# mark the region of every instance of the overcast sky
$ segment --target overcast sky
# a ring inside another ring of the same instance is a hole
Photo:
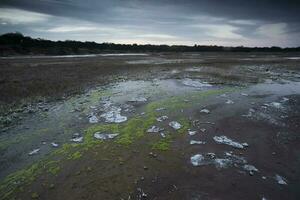
[[[74,40],[104,42],[151,44],[219,45],[232,46],[274,46],[291,47],[300,46],[300,0],[174,0],[0,0],[0,33],[13,32],[17,31],[29,36],[55,40],[64,40],[69,39]]]

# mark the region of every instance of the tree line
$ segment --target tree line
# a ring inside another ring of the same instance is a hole
[[[172,45],[130,44],[101,43],[99,43],[88,41],[85,42],[69,40],[61,41],[53,41],[39,38],[35,39],[24,35],[20,33],[7,33],[0,36],[0,56],[19,55],[17,54],[26,55],[55,55],[78,54],[98,53],[115,52],[300,52],[300,47],[295,48],[267,47],[246,47],[242,46],[234,47],[229,47],[210,45],[199,45],[195,44],[194,46],[178,45]]]

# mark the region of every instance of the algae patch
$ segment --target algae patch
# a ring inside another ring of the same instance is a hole
[[[170,149],[171,144],[172,140],[171,136],[166,136],[165,138],[161,139],[157,142],[153,144],[152,145],[152,149],[162,151],[166,151]]]
[[[124,123],[120,124],[107,124],[93,125],[87,128],[84,132],[84,139],[83,143],[77,144],[64,144],[44,159],[30,166],[29,168],[18,171],[6,177],[0,184],[0,193],[3,199],[14,199],[14,197],[18,192],[22,192],[24,186],[30,185],[33,181],[41,175],[46,172],[57,175],[63,167],[63,163],[67,160],[71,161],[82,158],[84,153],[89,150],[105,143],[111,142],[126,146],[129,146],[145,135],[148,128],[157,123],[157,117],[161,115],[157,110],[159,108],[166,108],[166,112],[171,113],[177,112],[181,109],[193,106],[193,102],[198,102],[207,97],[224,93],[225,92],[234,91],[230,88],[206,91],[192,93],[189,95],[174,97],[153,102],[150,103],[145,106],[145,115],[141,116],[138,115],[134,116]],[[191,125],[187,119],[179,118],[178,121],[183,127],[171,134],[169,134],[164,138],[162,138],[158,141],[149,144],[152,148],[157,150],[166,151],[170,149],[171,143],[179,134],[187,132]],[[107,132],[119,134],[115,141],[104,141],[94,139],[94,132]],[[188,98],[189,102],[183,100]]]

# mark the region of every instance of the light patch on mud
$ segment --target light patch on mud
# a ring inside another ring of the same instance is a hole
[[[155,109],[157,111],[163,111],[167,109],[163,107]]]
[[[112,105],[112,102],[108,101],[106,101],[104,105],[104,113],[99,116],[105,119],[105,122],[112,123],[121,123],[127,121],[127,117],[121,115],[121,110],[123,110],[119,107]]]
[[[89,118],[89,123],[98,123],[99,119],[97,118],[98,117],[92,114]]]
[[[157,133],[162,131],[165,129],[155,126],[153,126],[146,131],[149,133]]]
[[[186,78],[188,79],[183,79],[182,82],[182,84],[186,86],[198,88],[211,87],[212,85],[206,82],[202,82],[201,80],[197,79],[190,79]]]
[[[275,180],[276,180],[278,184],[283,185],[287,185],[287,183],[286,179],[281,176],[277,174],[275,176]]]
[[[224,103],[229,104],[233,104],[235,103],[231,100],[229,99]]]
[[[113,139],[114,138],[118,136],[120,134],[114,133],[116,134],[105,133],[97,132],[95,133],[94,134],[94,138],[101,140]]]
[[[252,165],[247,164],[243,166],[243,169],[249,172],[250,175],[253,175],[255,171],[256,172],[260,172],[259,171],[256,167]]]
[[[248,146],[248,144],[246,143],[239,143],[234,141],[226,136],[222,135],[224,136],[214,136],[213,138],[215,142],[219,144],[223,144],[231,146],[235,148],[243,149],[243,148]]]
[[[219,157],[217,157],[215,153],[206,153],[205,155],[201,154],[196,154],[192,156],[191,155],[190,161],[193,166],[199,166],[212,165],[216,167],[218,169],[223,169],[231,167],[235,167],[240,168],[244,170],[254,172],[258,172],[258,169],[257,169],[252,165],[247,164],[247,162],[245,158],[240,156],[235,155],[230,152],[225,152],[223,156]]]
[[[79,143],[84,141],[82,140],[85,139],[81,136],[77,137],[75,137],[70,140],[73,142]]]
[[[203,161],[205,161],[205,157],[201,154],[197,154],[193,156],[190,158],[190,160],[193,166],[199,166],[207,164],[207,163]]]
[[[127,64],[135,64],[133,65],[140,64],[150,64],[155,65],[168,64],[172,64],[181,63],[185,61],[182,59],[149,59],[147,60],[140,60],[126,61]]]
[[[191,72],[201,72],[202,71],[201,67],[191,67],[193,68],[189,68],[184,71]]]
[[[128,101],[131,102],[146,102],[147,100],[147,98],[143,97],[136,97],[132,98]]]
[[[272,102],[268,104],[264,104],[264,105],[273,107],[277,109],[283,109],[284,108],[281,103],[277,102]]]
[[[199,111],[201,112],[199,113],[204,113],[209,114],[211,112],[207,109],[203,109]]]
[[[59,144],[54,142],[53,143],[52,141],[51,146],[57,148],[55,147],[59,147]]]
[[[273,102],[269,104],[265,104],[259,108],[256,109],[250,108],[247,113],[241,116],[246,117],[254,120],[258,120],[266,121],[267,123],[279,126],[284,127],[286,126],[284,122],[281,121],[282,116],[283,107],[281,103],[279,104],[271,104],[274,103],[276,102]],[[275,112],[274,109],[268,109],[269,107],[274,108],[276,108]],[[280,111],[280,113],[277,113],[277,111]],[[279,109],[280,108],[282,109]],[[279,115],[281,116],[278,116]]]
[[[197,132],[197,131],[188,130],[188,134],[191,136],[195,135]]]
[[[173,121],[169,123],[169,126],[176,130],[180,129],[182,126],[179,122]]]
[[[200,144],[198,145],[202,144],[206,144],[206,142],[204,141],[195,140],[191,140],[190,143],[191,145]]]
[[[287,57],[284,59],[295,60],[300,60],[300,57]]]
[[[29,152],[28,155],[32,156],[33,155],[37,154],[40,150],[38,147],[37,149],[35,149]]]
[[[168,119],[168,116],[164,115],[165,116],[161,116],[156,119],[158,122],[162,122]]]

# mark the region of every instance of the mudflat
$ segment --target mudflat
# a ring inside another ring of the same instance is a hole
[[[85,56],[64,56],[20,57],[0,58],[1,125],[0,146],[0,199],[166,199],[299,199],[300,173],[300,135],[300,54],[282,53],[144,53],[142,54],[102,54]]]

